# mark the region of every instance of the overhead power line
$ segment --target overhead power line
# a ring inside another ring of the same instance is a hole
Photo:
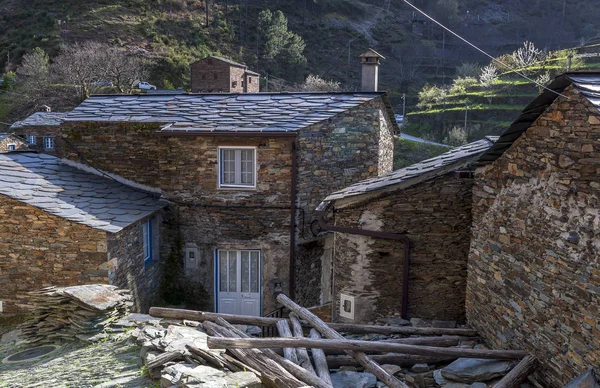
[[[547,87],[528,77],[524,74],[520,72],[516,69],[504,63],[467,40],[439,22],[417,7],[409,2],[408,0],[403,0],[405,3],[427,18],[447,31],[451,34],[475,49],[488,57],[493,61],[509,69],[518,75],[542,88],[553,93],[568,99],[570,98],[558,92]]]

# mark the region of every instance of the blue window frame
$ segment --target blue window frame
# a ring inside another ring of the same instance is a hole
[[[55,137],[53,136],[46,136],[48,137],[44,137],[44,149],[48,149],[50,150],[54,149],[55,143]]]
[[[36,135],[28,135],[28,143],[31,145],[35,145],[37,140],[36,137]]]
[[[8,146],[8,150],[11,151],[15,151],[16,149],[16,145],[14,144],[9,144]]]
[[[147,266],[152,260],[152,224],[151,219],[142,224],[142,230],[144,261],[144,265]]]

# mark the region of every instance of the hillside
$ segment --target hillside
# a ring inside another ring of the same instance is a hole
[[[15,69],[23,54],[39,46],[52,56],[56,55],[61,44],[89,40],[108,42],[143,54],[152,60],[152,72],[149,81],[160,86],[188,87],[188,66],[190,62],[211,53],[225,56],[247,64],[264,75],[265,64],[257,60],[257,15],[264,9],[281,9],[288,19],[290,30],[300,35],[306,43],[307,66],[296,74],[285,72],[270,75],[270,79],[282,78],[289,83],[297,82],[312,73],[341,82],[344,88],[354,91],[359,81],[359,66],[356,56],[367,47],[373,47],[387,57],[381,69],[381,88],[388,90],[394,104],[399,104],[402,93],[406,93],[409,107],[417,103],[416,93],[426,83],[448,83],[457,66],[466,61],[486,63],[486,58],[433,25],[401,1],[377,0],[91,0],[0,0],[0,65],[5,70]],[[527,40],[533,40],[538,47],[553,49],[575,46],[598,33],[597,22],[600,12],[592,0],[536,0],[532,2],[488,0],[416,0],[413,2],[495,56],[511,51]],[[547,29],[546,25],[557,25],[561,28]],[[205,1],[209,1],[207,18]]]

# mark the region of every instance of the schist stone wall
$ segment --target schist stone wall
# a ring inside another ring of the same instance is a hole
[[[259,92],[259,76],[247,75],[245,67],[236,66],[216,59],[206,58],[195,62],[190,65],[191,77],[191,89],[193,93],[212,93],[216,92],[225,93],[242,93],[247,92],[252,93]]]
[[[0,194],[0,276],[0,299],[3,303],[3,313],[23,312],[26,307],[27,301],[27,292],[50,286],[68,286],[81,284],[104,283],[108,282],[107,259],[107,233],[52,215],[34,207],[4,196]]]
[[[467,295],[467,316],[470,322],[493,348],[525,349],[536,354],[542,363],[535,376],[546,387],[561,387],[588,368],[597,367],[600,359],[600,164],[600,117],[598,109],[569,89],[565,92],[570,100],[561,97],[494,163],[477,171],[474,193],[474,227],[469,262],[469,277]]]
[[[14,151],[19,151],[28,149],[27,143],[20,138],[14,135],[10,135],[3,138],[2,139],[0,134],[0,153],[11,152],[9,148],[10,145],[14,145]]]
[[[151,217],[139,221],[114,234],[107,233],[107,259],[108,277],[109,283],[125,289],[131,290],[135,311],[146,313],[150,307],[158,301],[159,297],[160,284],[162,276],[163,264],[160,258],[160,249],[165,245],[161,233],[164,228],[162,224],[162,215],[158,213]],[[152,262],[146,265],[144,263],[144,253],[142,224],[150,219],[152,223]]]
[[[61,152],[61,148],[65,146],[61,141],[60,136],[60,127],[55,125],[53,126],[26,126],[16,129],[15,132],[18,136],[27,141],[29,135],[34,135],[36,136],[34,144],[28,144],[28,148],[32,150],[37,150],[48,154],[55,155]],[[55,141],[54,148],[50,149],[44,147],[44,137],[53,137]]]
[[[421,318],[464,321],[464,301],[465,297],[471,216],[471,198],[472,179],[459,179],[449,175],[431,180],[344,208],[336,209],[335,214],[336,225],[402,234],[406,233],[411,242],[409,277],[408,316]],[[401,312],[404,246],[401,241],[340,233],[336,233],[333,260],[333,314],[337,321],[362,323],[372,321],[381,316],[392,316]],[[355,298],[355,316],[354,321],[339,316],[341,293]]]

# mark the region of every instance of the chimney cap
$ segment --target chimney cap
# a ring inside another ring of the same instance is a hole
[[[368,49],[368,50],[359,55],[359,57],[364,58],[376,58],[385,59],[385,57],[380,54],[373,49],[371,48]]]

